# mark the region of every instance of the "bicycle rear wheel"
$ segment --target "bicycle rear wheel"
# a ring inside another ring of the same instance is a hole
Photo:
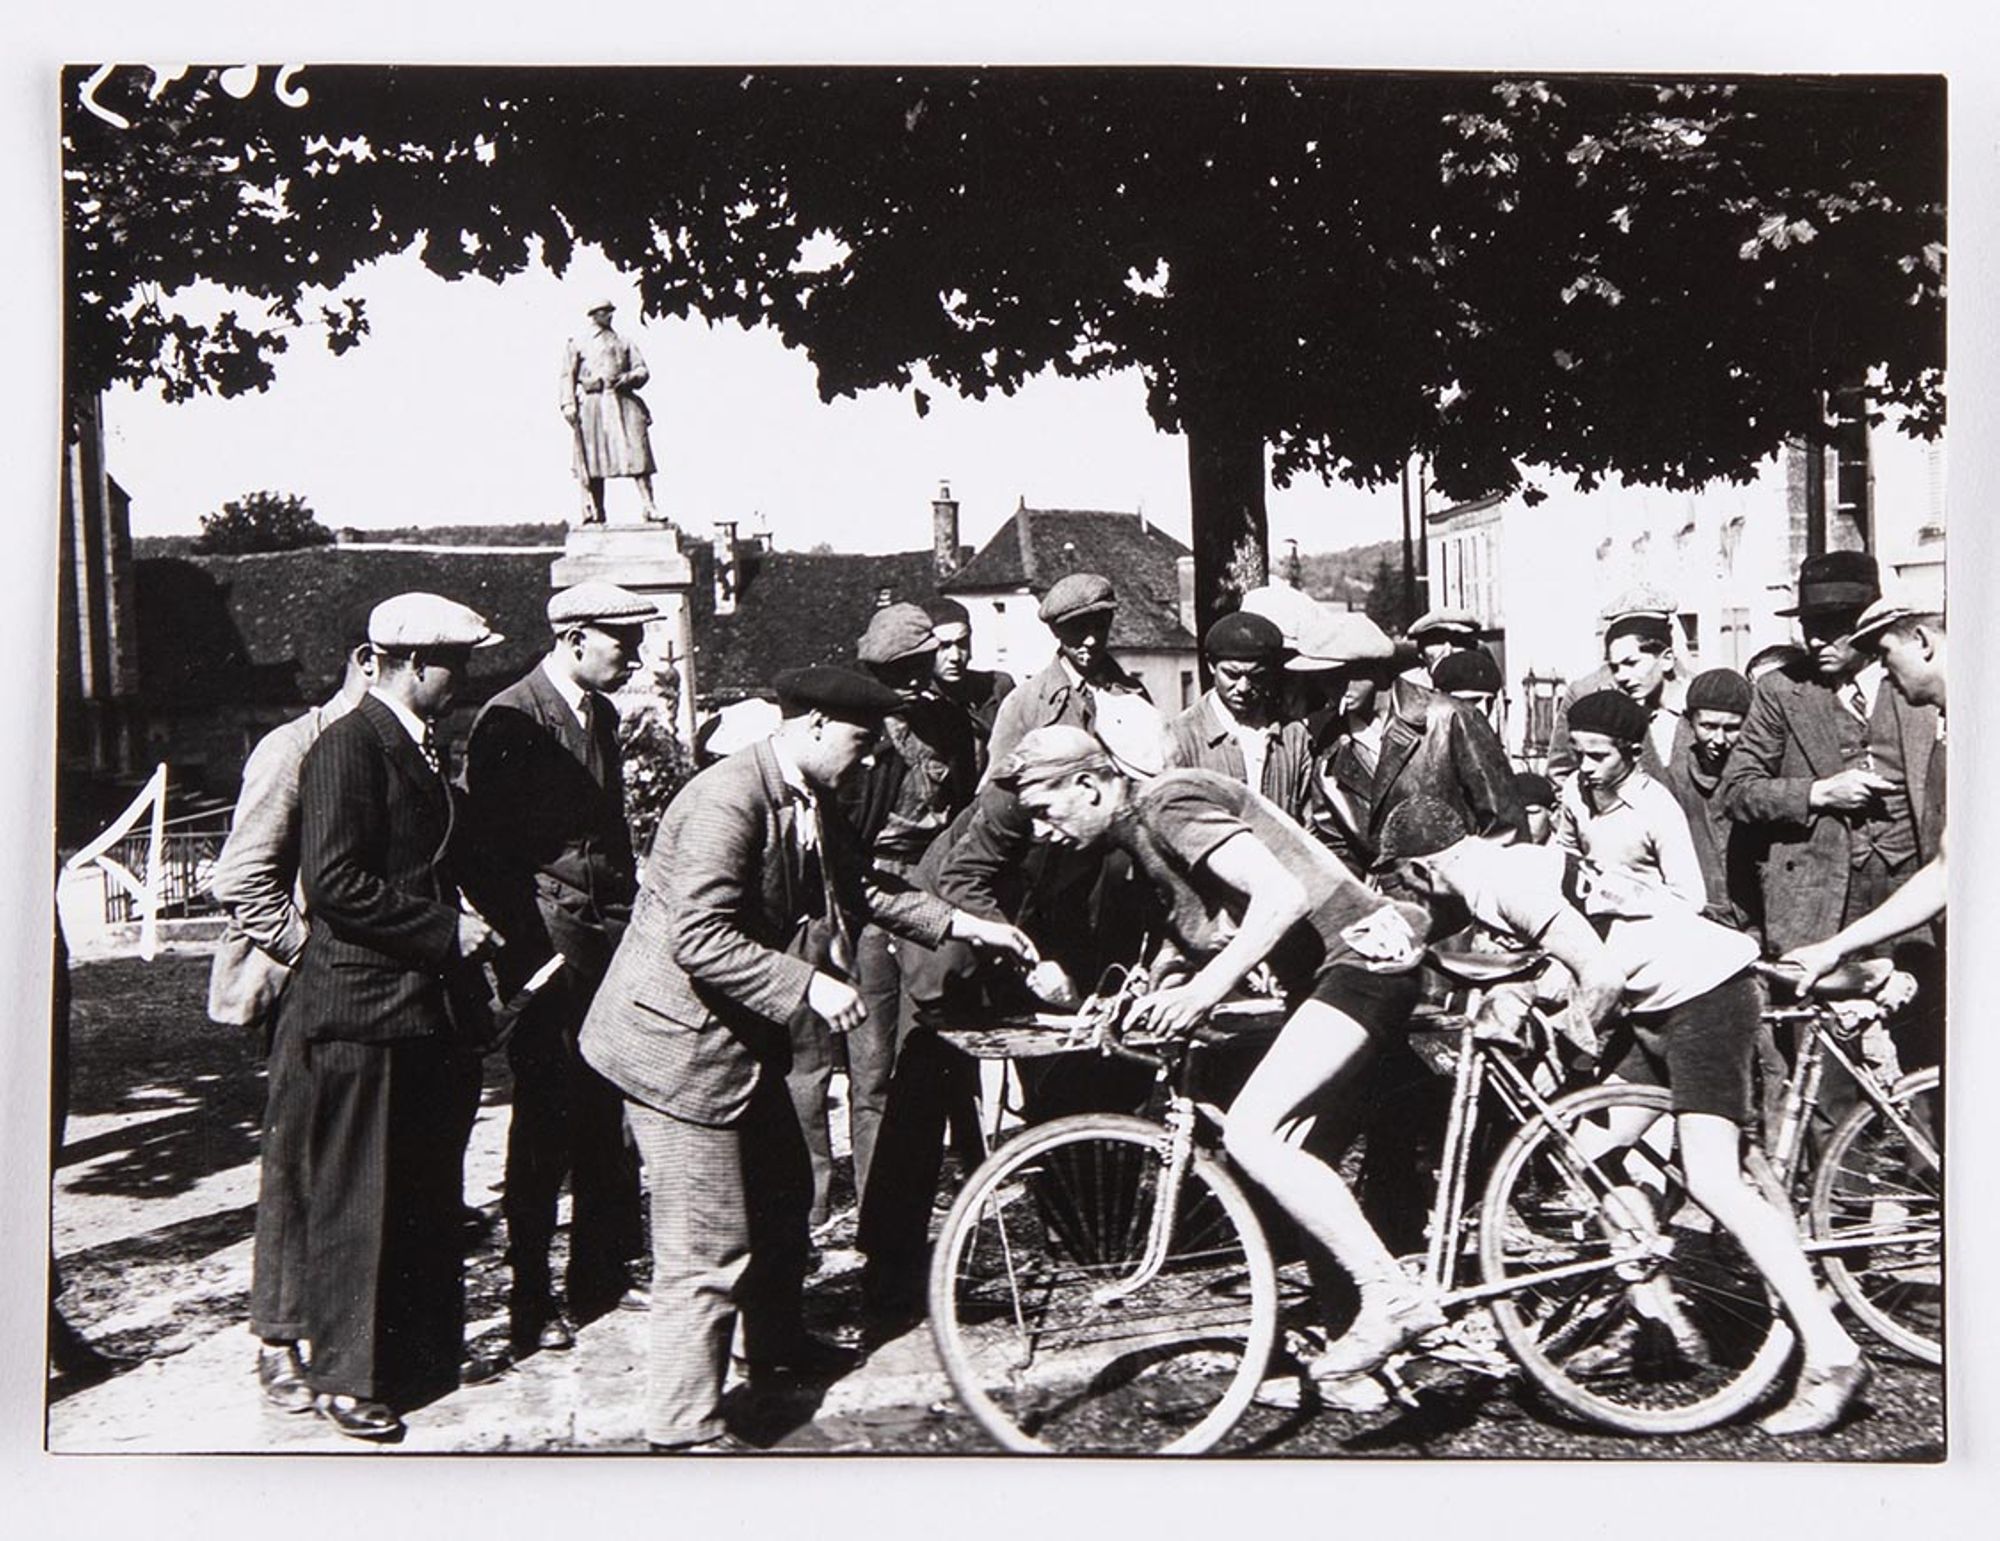
[[[1934,1365],[1943,1360],[1942,1137],[1938,1071],[1934,1067],[1903,1078],[1889,1094],[1889,1103],[1918,1136],[1914,1144],[1897,1122],[1872,1102],[1863,1100],[1837,1128],[1815,1172],[1810,1209],[1811,1236],[1828,1281],[1860,1322],[1890,1344]]]
[[[1124,1115],[1085,1114],[1051,1121],[1011,1139],[974,1174],[949,1213],[933,1257],[930,1292],[932,1326],[943,1364],[962,1402],[1001,1446],[1019,1452],[1194,1454],[1212,1448],[1241,1417],[1268,1363],[1277,1323],[1276,1278],[1270,1252],[1248,1201],[1229,1172],[1205,1153],[1194,1152],[1178,1194],[1162,1195],[1171,1136],[1159,1124]],[[1157,1268],[1136,1285],[1162,1199],[1173,1204],[1171,1239]]]
[[[1791,1351],[1794,1337],[1759,1274],[1729,1236],[1689,1197],[1672,1140],[1671,1099],[1664,1088],[1621,1083],[1574,1092],[1520,1131],[1504,1151],[1486,1189],[1480,1229],[1480,1258],[1485,1281],[1510,1288],[1492,1301],[1492,1313],[1509,1348],[1541,1392],[1566,1409],[1608,1427],[1635,1433],[1683,1433],[1712,1426],[1746,1410],[1772,1385]],[[1627,1150],[1606,1152],[1606,1123],[1613,1113],[1652,1118],[1647,1135]]]

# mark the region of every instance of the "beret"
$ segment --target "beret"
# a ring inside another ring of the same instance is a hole
[[[584,582],[559,591],[547,602],[546,613],[551,626],[559,629],[580,624],[601,623],[617,625],[637,625],[659,617],[660,611],[652,601],[612,583],[599,579]]]
[[[1007,791],[1017,791],[1087,770],[1106,771],[1114,768],[1110,752],[1098,738],[1083,729],[1068,725],[1053,725],[1030,730],[993,770],[991,780]]]
[[[780,672],[774,683],[782,715],[789,718],[814,709],[843,720],[873,722],[899,710],[904,704],[899,694],[856,670],[834,665],[812,665]]]
[[[925,603],[924,608],[934,628],[951,624],[964,624],[969,626],[971,618],[968,610],[961,602],[949,596],[936,596]]]
[[[1807,557],[1800,566],[1798,577],[1798,603],[1775,611],[1781,615],[1805,615],[1867,607],[1880,597],[1879,569],[1875,557],[1863,551],[1840,550]]]
[[[1455,607],[1439,607],[1426,612],[1415,620],[1406,630],[1413,639],[1432,632],[1440,632],[1476,635],[1481,628],[1477,618],[1471,611]]]
[[[1703,672],[1689,683],[1684,705],[1687,712],[1704,709],[1730,712],[1740,715],[1747,714],[1752,694],[1750,683],[1745,677],[1732,669],[1718,668]]]
[[[504,640],[502,635],[491,630],[484,618],[468,607],[444,597],[426,592],[409,592],[382,601],[371,611],[368,624],[368,642],[382,648],[409,649],[428,647],[486,647]]]
[[[1503,682],[1498,664],[1484,648],[1475,647],[1452,652],[1432,666],[1430,673],[1436,689],[1443,692],[1467,691],[1497,693],[1503,688]]]
[[[1606,649],[1618,638],[1629,635],[1638,637],[1642,642],[1654,644],[1663,650],[1672,647],[1674,639],[1671,622],[1667,617],[1645,612],[1629,612],[1620,615],[1607,624],[1604,640]]]
[[[1051,624],[1089,614],[1114,610],[1117,606],[1115,592],[1109,579],[1096,573],[1072,573],[1057,581],[1049,590],[1041,602],[1038,613],[1043,622]]]
[[[1285,649],[1284,638],[1277,625],[1265,616],[1240,611],[1220,617],[1208,630],[1203,640],[1203,651],[1210,660],[1241,660],[1260,661],[1275,660]]]
[[[1419,794],[1397,803],[1385,818],[1378,839],[1378,869],[1405,859],[1434,855],[1458,843],[1472,833],[1469,821],[1458,807],[1437,797]]]
[[[1302,591],[1289,585],[1271,584],[1252,589],[1243,595],[1239,613],[1264,616],[1278,626],[1285,648],[1297,649],[1299,634],[1310,628],[1311,620],[1324,607]]]
[[[1512,788],[1524,807],[1554,808],[1557,795],[1553,782],[1546,776],[1538,773],[1523,771],[1514,773],[1512,779]]]
[[[932,633],[933,621],[925,609],[913,603],[900,602],[875,610],[858,644],[858,658],[866,665],[884,665],[935,652],[938,645]]]
[[[1571,732],[1589,732],[1602,734],[1625,743],[1636,743],[1645,737],[1650,723],[1650,715],[1644,706],[1620,690],[1600,690],[1582,697],[1568,708],[1567,719]]]
[[[1355,663],[1393,660],[1396,654],[1394,644],[1378,625],[1361,612],[1333,611],[1321,607],[1302,632],[1297,643],[1298,657],[1287,661],[1286,668],[1295,671],[1322,670]]]

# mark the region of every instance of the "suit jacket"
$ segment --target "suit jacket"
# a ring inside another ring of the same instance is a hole
[[[1724,768],[1718,794],[1727,815],[1751,828],[1763,855],[1761,884],[1766,947],[1775,953],[1827,938],[1842,925],[1851,868],[1848,823],[1837,813],[1809,808],[1811,784],[1844,770],[1839,737],[1841,707],[1832,688],[1802,669],[1771,672],[1757,681],[1741,734]],[[1886,696],[1903,751],[1912,820],[1921,859],[1936,854],[1926,821],[1932,748],[1936,740],[1936,709],[1911,706],[1884,679],[1875,705],[1880,713]]]
[[[1382,827],[1389,813],[1404,800],[1420,794],[1435,797],[1460,809],[1476,834],[1526,838],[1526,813],[1513,786],[1511,766],[1489,723],[1469,704],[1398,678],[1391,684],[1392,706],[1372,776],[1360,778],[1350,771],[1336,741],[1319,762],[1317,776],[1337,787],[1363,815],[1358,833],[1336,809],[1323,785],[1316,832],[1353,871],[1366,875],[1376,860]]]
[[[1007,756],[1026,733],[1042,726],[1071,725],[1089,729],[1095,720],[1085,697],[1073,686],[1060,655],[1044,669],[1008,694],[998,709],[988,744],[988,771]],[[1114,660],[1106,660],[1110,678],[1103,682],[1092,681],[1092,689],[1135,694],[1150,700],[1141,681],[1123,670]]]
[[[595,747],[540,663],[489,701],[473,721],[465,765],[468,822],[491,867],[491,884],[480,893],[481,909],[508,939],[495,965],[504,990],[513,991],[557,950],[593,979],[607,964],[636,892],[635,866],[626,819],[616,708],[599,694],[592,711]]]
[[[1212,770],[1242,782],[1247,776],[1247,765],[1240,746],[1223,719],[1212,690],[1184,712],[1168,721],[1165,768],[1198,768]],[[1306,723],[1296,720],[1283,723],[1273,741],[1264,763],[1259,791],[1301,824],[1309,823],[1312,814],[1313,756]]]
[[[349,712],[352,701],[338,693],[333,699],[275,728],[255,745],[246,763],[230,830],[212,872],[211,891],[227,912],[226,927],[212,958],[207,1011],[211,1020],[226,1025],[255,1026],[267,1022],[306,942],[307,928],[298,897],[300,776],[303,759],[326,725]]]
[[[307,1039],[377,1043],[455,1033],[471,1041],[483,1037],[488,1021],[484,976],[457,952],[460,889],[453,862],[454,800],[446,780],[433,770],[390,708],[371,695],[323,732],[304,759],[301,786],[301,872],[310,932],[283,1006]]]
[[[740,1117],[762,1075],[783,1072],[789,1061],[789,1024],[803,1011],[814,966],[807,958],[806,925],[825,913],[825,887],[816,879],[795,835],[800,814],[768,741],[749,746],[700,772],[670,803],[656,833],[629,926],[583,1024],[579,1042],[585,1059],[629,1097],[687,1122],[721,1127]],[[843,910],[864,913],[893,932],[934,946],[947,935],[951,908],[929,894],[873,880],[856,837],[829,796],[819,798],[822,850]]]

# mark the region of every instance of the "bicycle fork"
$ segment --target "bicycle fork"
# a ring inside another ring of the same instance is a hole
[[[1168,1135],[1166,1166],[1156,1190],[1145,1250],[1128,1277],[1102,1286],[1091,1294],[1093,1303],[1101,1307],[1119,1302],[1148,1283],[1157,1275],[1169,1251],[1181,1187],[1192,1157],[1195,1110],[1191,1100],[1176,1094],[1169,1102],[1164,1119]]]

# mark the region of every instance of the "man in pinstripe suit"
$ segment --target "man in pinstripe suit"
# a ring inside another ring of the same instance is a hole
[[[863,1019],[863,1000],[849,980],[852,917],[860,913],[897,933],[934,946],[952,935],[1032,959],[1033,947],[1015,927],[967,915],[920,891],[876,882],[830,795],[879,737],[882,719],[902,704],[895,692],[850,670],[817,665],[778,677],[782,723],[774,735],[702,771],[670,804],[649,854],[633,918],[581,1031],[583,1057],[622,1091],[649,1177],[655,1261],[645,1423],[649,1442],[661,1451],[730,1447],[720,1407],[737,1309],[751,1374],[828,1372],[852,1366],[852,1356],[807,1336],[801,1323],[811,1169],[785,1081],[792,1019],[809,1010],[843,1033]]]
[[[495,938],[462,897],[453,861],[453,800],[432,728],[466,673],[472,648],[500,640],[472,610],[432,594],[404,594],[375,607],[368,629],[377,660],[377,681],[351,712],[326,728],[305,757],[301,786],[301,872],[310,932],[283,1004],[284,1026],[303,1040],[307,1079],[307,1259],[303,1325],[313,1351],[307,1373],[317,1410],[343,1434],[366,1439],[395,1438],[403,1428],[397,1411],[456,1385],[462,1349],[462,1158],[477,1104],[485,989],[472,962]]]

